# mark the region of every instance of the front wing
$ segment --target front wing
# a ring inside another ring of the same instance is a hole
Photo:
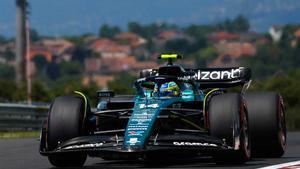
[[[116,157],[142,157],[150,153],[158,153],[162,152],[175,153],[191,153],[210,154],[226,150],[234,150],[234,148],[225,144],[222,140],[203,134],[192,135],[190,134],[177,134],[169,135],[159,135],[150,138],[147,145],[142,148],[138,148],[133,145],[128,147],[124,147],[124,138],[117,135],[113,136],[101,136],[97,135],[85,136],[74,138],[66,141],[60,144],[56,149],[52,150],[47,150],[46,143],[42,136],[41,140],[40,153],[43,155],[49,155],[61,153],[79,152],[83,152],[88,154],[91,156],[105,156],[110,155]]]

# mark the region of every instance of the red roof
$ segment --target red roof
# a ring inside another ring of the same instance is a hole
[[[95,51],[100,52],[104,50],[109,47],[114,46],[117,44],[109,39],[105,38],[101,38],[99,39],[98,39],[92,43],[89,47],[90,48],[94,50]]]
[[[114,36],[115,39],[137,39],[142,38],[140,36],[134,33],[130,32],[122,32]]]
[[[295,35],[297,38],[300,38],[300,28],[296,30]]]
[[[225,42],[227,43],[219,43],[214,46],[217,48],[218,53],[219,53],[222,55],[228,55],[234,58],[239,58],[245,56],[252,56],[256,54],[256,48],[250,43],[231,42],[230,42]]]
[[[117,41],[124,44],[124,43],[130,45],[132,47],[137,47],[146,43],[146,40],[137,34],[130,32],[122,32],[118,34],[113,38]]]
[[[164,40],[174,39],[180,35],[180,33],[178,31],[174,30],[170,30],[168,31],[164,31],[160,33],[159,32],[158,38]]]
[[[226,32],[216,32],[214,33],[209,36],[209,40],[214,41],[230,40],[239,39],[240,37],[240,35],[230,33]]]

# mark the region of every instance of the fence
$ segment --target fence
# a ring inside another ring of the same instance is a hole
[[[41,127],[43,122],[47,115],[47,112],[49,107],[47,106],[38,106],[32,105],[18,104],[14,104],[0,103],[0,131],[4,131],[23,130],[39,130]]]

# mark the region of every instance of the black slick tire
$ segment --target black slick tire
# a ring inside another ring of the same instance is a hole
[[[267,157],[276,158],[280,157],[284,154],[286,146],[286,127],[285,120],[284,107],[282,97],[278,94],[274,92],[256,92],[252,93],[245,94],[245,98],[249,115],[249,126],[251,133],[251,140],[252,144],[251,148],[255,157]]]
[[[227,150],[216,152],[213,156],[217,164],[242,164],[249,160],[251,155],[249,134],[248,125],[248,121],[247,112],[245,109],[244,102],[241,95],[237,93],[227,93],[212,97],[209,103],[209,108],[208,110],[209,118],[210,134],[215,137],[223,140],[228,146],[237,147],[237,149],[233,150]],[[235,145],[237,138],[239,143],[240,144]]]
[[[70,96],[63,96],[61,97],[57,97],[53,102],[50,109],[48,117],[48,131],[47,142],[49,150],[55,150],[59,145],[61,143],[69,139],[77,137],[84,133],[84,129],[83,125],[85,109],[85,104],[82,98],[78,97]],[[55,154],[48,156],[48,158],[51,164],[58,167],[81,166],[83,165],[87,157],[87,155],[83,153],[67,153],[65,154]]]

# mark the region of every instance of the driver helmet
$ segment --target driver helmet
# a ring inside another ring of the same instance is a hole
[[[159,93],[160,91],[160,96],[179,96],[180,94],[180,89],[179,87],[175,82],[171,81],[172,82],[168,82],[161,85],[160,89]]]

